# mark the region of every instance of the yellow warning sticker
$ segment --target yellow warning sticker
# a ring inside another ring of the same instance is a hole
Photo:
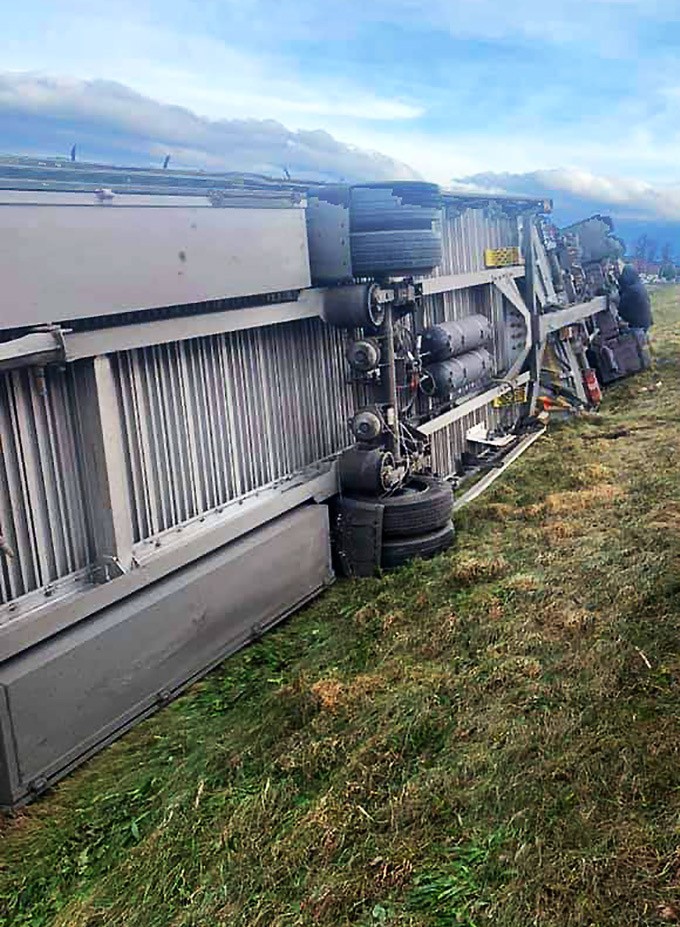
[[[502,267],[522,264],[521,250],[517,247],[506,247],[495,249],[485,249],[484,255],[485,259],[485,264],[487,268]]]
[[[508,390],[493,400],[491,405],[495,408],[500,408],[519,403],[527,402],[527,387],[525,383],[524,385]]]

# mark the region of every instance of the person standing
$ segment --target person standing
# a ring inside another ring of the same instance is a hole
[[[642,332],[646,335],[653,322],[650,299],[645,286],[635,268],[630,264],[626,264],[621,272],[619,279],[619,291],[620,295],[618,307],[618,312],[621,318],[628,323],[631,329]]]

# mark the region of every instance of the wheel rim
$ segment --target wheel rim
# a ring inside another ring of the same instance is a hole
[[[393,498],[399,498],[410,495],[418,495],[424,493],[428,488],[428,484],[424,483],[420,483],[420,485],[411,485],[403,486],[390,495]]]

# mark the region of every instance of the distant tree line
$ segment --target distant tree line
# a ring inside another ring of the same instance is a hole
[[[680,262],[676,260],[673,254],[673,248],[670,242],[663,243],[659,252],[659,243],[643,232],[635,241],[633,247],[633,257],[640,270],[649,265],[654,265],[654,269],[663,279],[674,280],[680,277]]]

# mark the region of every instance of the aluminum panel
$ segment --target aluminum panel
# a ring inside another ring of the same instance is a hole
[[[3,282],[3,302],[0,329],[21,328],[32,325],[108,315],[128,311],[295,290],[311,285],[304,210],[302,206],[285,208],[217,208],[204,199],[205,205],[51,205],[47,194],[34,194],[35,204],[0,205],[0,278]]]
[[[133,514],[135,542],[154,537],[259,489],[286,479],[311,464],[329,457],[351,442],[347,422],[354,408],[344,355],[343,334],[315,318],[261,329],[235,332],[115,354],[114,365],[124,435],[128,493]]]
[[[312,279],[315,285],[352,281],[352,268],[350,246],[350,225],[349,192],[346,187],[338,186],[314,189],[310,191],[306,210],[309,250]]]
[[[75,382],[70,370],[31,368],[0,374],[0,530],[15,556],[0,555],[0,603],[4,603],[35,590],[40,590],[48,597],[59,579],[82,570],[92,561],[91,541],[85,511],[81,461],[79,454],[77,417],[75,413]]]
[[[180,691],[182,687],[314,595],[330,581],[330,549],[327,507],[316,505],[302,507],[158,583],[0,666],[0,805],[11,805],[63,775],[68,769]]]

